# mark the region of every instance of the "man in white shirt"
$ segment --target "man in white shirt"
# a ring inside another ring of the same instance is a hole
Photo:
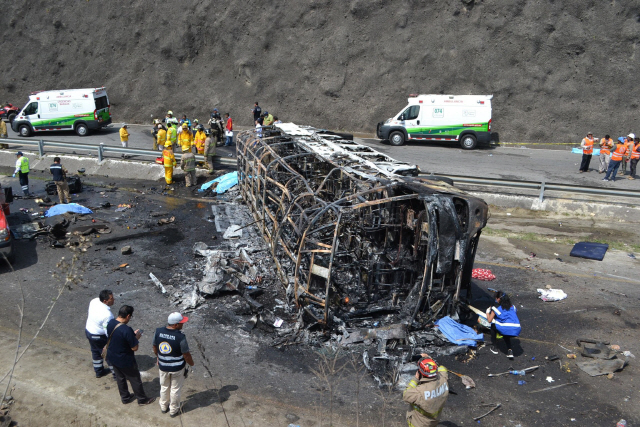
[[[115,302],[113,294],[111,290],[102,290],[98,298],[94,298],[90,303],[89,307],[85,333],[90,343],[94,371],[98,379],[111,373],[115,376],[113,369],[107,360],[109,369],[104,369],[103,361],[101,353],[108,340],[106,329],[107,323],[114,318],[110,308]]]

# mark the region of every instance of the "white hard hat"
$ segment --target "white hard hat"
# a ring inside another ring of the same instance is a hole
[[[631,133],[628,135],[627,136],[632,139],[636,138],[635,137],[635,134]]]

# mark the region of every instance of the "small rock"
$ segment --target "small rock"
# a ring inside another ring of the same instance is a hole
[[[288,421],[292,423],[293,423],[299,420],[301,418],[297,416],[297,415],[289,413],[285,416],[287,420]]]
[[[116,246],[108,246],[106,249],[111,251],[112,250],[116,250]]]
[[[132,253],[132,249],[131,246],[128,245],[121,248],[121,254],[126,255],[130,254]]]

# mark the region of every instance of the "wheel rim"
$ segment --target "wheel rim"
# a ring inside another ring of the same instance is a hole
[[[397,143],[401,143],[402,141],[402,137],[401,139],[400,135],[395,134],[392,138],[392,142]]]
[[[468,137],[465,137],[463,140],[463,145],[467,147],[469,147],[473,146],[473,139]]]
[[[78,130],[78,134],[83,135],[87,134],[86,133],[86,127],[82,126],[79,126],[77,130]]]
[[[29,133],[28,128],[27,128],[24,126],[20,128],[20,134],[23,136],[28,136]]]

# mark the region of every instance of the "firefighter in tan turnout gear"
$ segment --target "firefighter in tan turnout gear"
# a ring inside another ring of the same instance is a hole
[[[448,397],[449,392],[448,385],[448,372],[446,368],[437,366],[437,363],[426,354],[422,354],[423,358],[419,361],[415,379],[411,380],[403,394],[403,400],[411,405],[410,411],[407,412],[406,419],[409,427],[434,427],[438,425],[442,409]]]

